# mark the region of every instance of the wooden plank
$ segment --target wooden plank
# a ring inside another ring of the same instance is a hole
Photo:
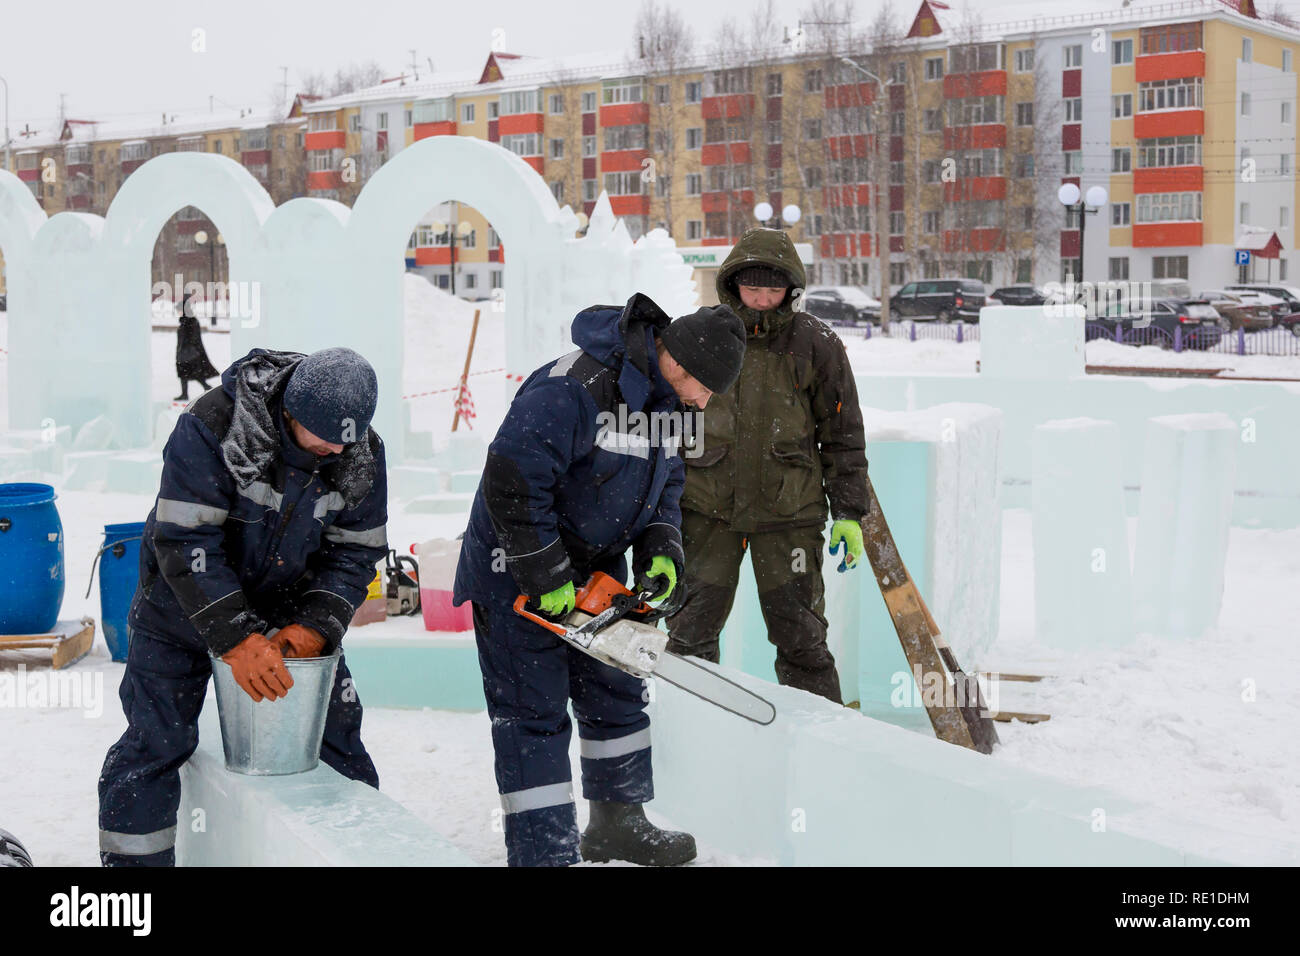
[[[1039,682],[1052,675],[1039,675],[1017,674],[997,672],[979,671],[979,675],[989,679],[1013,682]]]
[[[1050,719],[1050,714],[1045,714],[1005,711],[1000,711],[990,715],[992,719],[1001,722],[1010,722],[1012,719],[1028,723],[1036,723],[1046,721]]]
[[[94,624],[91,620],[82,630],[75,634],[64,638],[55,646],[52,657],[52,669],[60,669],[73,663],[85,656],[92,647],[95,630]]]

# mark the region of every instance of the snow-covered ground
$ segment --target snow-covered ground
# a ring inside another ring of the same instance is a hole
[[[1002,708],[1049,712],[1047,723],[999,725],[1003,744],[994,757],[1077,783],[1100,785],[1190,821],[1268,838],[1294,834],[1300,814],[1300,773],[1290,741],[1300,714],[1300,702],[1289,694],[1300,660],[1293,624],[1300,616],[1300,529],[1282,532],[1233,528],[1229,544],[1224,608],[1217,634],[1193,643],[1144,637],[1131,649],[1052,654],[1035,645],[1030,517],[1025,510],[1004,512],[1001,632],[987,659],[966,666],[1051,675],[1044,683],[1002,688]],[[0,825],[20,835],[40,864],[95,864],[96,781],[104,753],[125,727],[115,692],[122,671],[99,642],[92,656],[72,669],[100,683],[98,716],[86,717],[79,708],[0,708]],[[364,730],[385,790],[482,863],[504,863],[501,835],[491,828],[491,810],[497,806],[486,715],[368,709]],[[452,393],[418,394],[453,387],[462,369],[473,307],[407,277],[406,361],[401,389],[410,398],[415,427],[430,429],[438,445],[446,440],[452,417]],[[97,594],[85,599],[90,565],[105,523],[143,519],[153,496],[61,491],[59,506],[65,526],[68,586],[61,618],[99,614]],[[979,343],[849,338],[847,342],[854,368],[865,373],[974,373]],[[513,388],[496,369],[504,365],[504,317],[486,307],[481,314],[473,371],[476,431],[492,434]],[[1088,362],[1115,364],[1131,353],[1135,365],[1180,364],[1194,358],[1226,360],[1241,372],[1245,362],[1274,363],[1290,377],[1300,377],[1300,359],[1270,359],[1139,350],[1089,342]],[[463,530],[464,515],[409,515],[393,500],[389,536],[395,548]],[[170,399],[178,386],[173,374],[174,332],[153,334],[155,398]],[[10,652],[0,657],[0,673],[41,665],[43,653]],[[229,336],[204,334],[209,353],[218,368],[229,362]],[[729,865],[760,862],[729,857],[708,848],[708,834],[700,834],[702,863]],[[418,632],[418,620],[402,619],[369,626],[394,635]],[[5,413],[7,356],[0,352],[0,421]],[[5,348],[6,322],[0,313],[0,348]]]

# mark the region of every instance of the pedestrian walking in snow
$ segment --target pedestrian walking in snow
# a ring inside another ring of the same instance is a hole
[[[464,539],[455,582],[454,602],[470,600],[489,711],[509,865],[569,865],[584,860],[619,859],[649,865],[677,865],[695,858],[692,836],[660,830],[645,818],[642,806],[653,797],[646,682],[588,656],[512,609],[520,593],[535,597],[548,615],[573,611],[576,587],[598,571],[627,582],[625,553],[630,546],[638,590],[655,589],[659,600],[673,601],[683,586],[679,504],[684,472],[673,429],[636,429],[636,424],[702,407],[731,387],[741,366],[745,334],[738,318],[723,306],[671,320],[653,301],[638,293],[623,306],[592,306],[575,316],[571,336],[578,349],[541,367],[522,383],[491,445]],[[583,794],[590,806],[589,825],[579,838],[569,762],[570,698],[579,727]]]
[[[181,386],[181,394],[176,397],[175,401],[189,401],[189,381],[194,380],[205,392],[210,388],[207,379],[220,374],[210,361],[203,344],[200,324],[193,313],[192,294],[184,294],[179,321],[175,359],[176,370]]]
[[[732,608],[743,554],[749,549],[769,638],[777,650],[775,669],[779,682],[841,702],[839,678],[827,642],[821,551],[829,501],[832,551],[846,547],[845,562],[855,567],[864,553],[861,523],[868,506],[864,430],[854,379],[843,343],[827,325],[794,307],[805,282],[805,271],[787,232],[757,227],[746,232],[720,268],[715,282],[719,299],[743,320],[747,336],[744,364],[735,388],[716,398],[703,413],[703,453],[687,459],[682,525],[689,592],[681,609],[667,619],[670,651],[718,662],[720,632]]]
[[[377,383],[373,367],[348,348],[306,354],[255,349],[222,373],[222,387],[208,391],[181,415],[164,449],[160,493],[145,525],[140,556],[140,582],[127,617],[130,643],[120,694],[129,727],[106,755],[99,783],[100,856],[105,865],[173,865],[181,767],[198,746],[197,722],[211,671],[210,654],[230,663],[236,681],[255,701],[279,699],[294,685],[282,658],[326,656],[337,648],[375,573],[375,564],[386,555],[387,484],[384,445],[368,424],[376,407]],[[321,761],[348,777],[378,787],[377,772],[360,738],[362,712],[344,659],[339,660],[321,748]]]

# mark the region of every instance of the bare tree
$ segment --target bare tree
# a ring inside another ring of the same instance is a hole
[[[629,60],[629,73],[646,76],[650,119],[647,144],[653,164],[651,220],[658,219],[671,234],[674,221],[674,201],[684,187],[685,175],[699,170],[699,163],[683,143],[676,141],[685,112],[684,77],[693,64],[695,39],[690,26],[677,11],[654,0],[643,0],[634,27],[637,42],[636,57]],[[659,90],[665,86],[664,96]]]
[[[1269,8],[1260,14],[1261,18],[1293,29],[1300,28],[1300,21],[1288,11],[1282,0],[1274,0]]]
[[[551,72],[546,85],[542,88],[543,102],[538,106],[546,111],[545,120],[546,139],[561,142],[562,155],[556,158],[547,143],[543,142],[545,178],[553,191],[556,184],[560,186],[558,201],[571,206],[578,212],[582,211],[583,154],[579,79],[574,71],[558,68]],[[550,109],[553,101],[559,108],[558,113]]]

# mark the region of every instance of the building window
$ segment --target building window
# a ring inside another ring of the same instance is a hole
[[[1111,204],[1112,220],[1111,225],[1115,227],[1125,227],[1130,225],[1131,204],[1127,202],[1117,202]]]
[[[686,220],[686,239],[689,241],[698,241],[702,239],[703,235],[703,220]]]
[[[1029,154],[1022,154],[1017,157],[1017,163],[1016,174],[1017,178],[1025,179],[1032,178],[1035,173],[1035,156],[1030,152]]]
[[[949,62],[948,73],[960,73],[1004,69],[1003,48],[1001,44],[963,45],[949,50]]]
[[[1064,151],[1064,174],[1068,176],[1081,174],[1083,165],[1082,160],[1082,153],[1080,150]]]
[[[905,216],[903,212],[897,211],[890,213],[890,235],[902,235],[905,231]]]
[[[1112,173],[1122,173],[1131,171],[1131,150],[1127,148],[1112,149]]]
[[[906,263],[902,262],[891,262],[889,268],[891,285],[901,285],[906,283]]]
[[[1157,279],[1168,278],[1188,278],[1188,255],[1180,256],[1155,256],[1152,260],[1152,276]]]
[[[214,141],[214,147],[213,151],[218,154],[223,154],[223,144],[222,140],[218,139]]]
[[[782,143],[783,139],[783,128],[780,119],[766,122],[766,140],[769,145],[774,145]]]
[[[922,224],[922,231],[926,234],[936,234],[940,231],[941,213],[936,211],[932,211],[923,213]]]
[[[818,69],[804,71],[804,92],[811,93],[821,92],[823,88],[823,71]]]
[[[564,203],[564,185],[563,181],[558,181],[550,184],[551,191],[555,199],[559,203]]]
[[[1082,121],[1082,97],[1077,97],[1064,100],[1065,108],[1065,123],[1077,123]]]
[[[1200,136],[1181,136],[1179,137],[1165,137],[1142,140],[1138,150],[1138,168],[1195,165],[1202,165],[1201,146],[1202,140]]]
[[[550,94],[548,100],[549,113],[553,115],[564,114],[564,98],[563,94]]]
[[[1133,98],[1131,93],[1125,93],[1112,96],[1112,118],[1126,118],[1132,115]]]
[[[688,196],[699,196],[702,192],[702,174],[698,173],[688,173],[685,177],[685,194]]]
[[[1131,39],[1118,40],[1112,41],[1112,65],[1127,65],[1133,63],[1133,40]]]
[[[889,166],[889,183],[892,185],[900,185],[904,182],[905,168],[903,161],[891,162]]]
[[[540,93],[536,89],[504,93],[501,97],[499,115],[510,115],[535,114],[540,112]]]
[[[684,88],[684,101],[688,104],[697,104],[701,102],[702,98],[702,82],[695,81],[685,83]]]
[[[499,118],[500,106],[499,101],[489,101],[487,104],[487,117],[488,121]]]
[[[639,171],[618,172],[604,173],[603,184],[605,192],[611,196],[643,195],[645,191]]]
[[[1289,206],[1281,206],[1279,209],[1279,228],[1289,228]]]
[[[942,115],[940,110],[936,109],[926,109],[923,113],[923,131],[929,133],[936,133],[942,131]]]
[[[355,113],[350,115],[348,119],[349,125],[349,132],[353,133],[357,133],[361,132],[361,117],[359,113]]]
[[[305,136],[304,132],[300,131],[296,133],[295,140],[295,147],[300,149],[303,148],[305,141]]]
[[[1283,176],[1289,176],[1292,170],[1291,163],[1291,155],[1288,153],[1281,153],[1279,156],[1279,174]]]
[[[822,125],[820,119],[810,119],[804,121],[804,139],[809,140],[822,139]]]
[[[503,288],[503,270],[497,269],[489,271],[489,284],[491,289]]]
[[[1108,278],[1111,280],[1129,280],[1129,257],[1109,257],[1109,263]]]
[[[1023,127],[1032,126],[1034,121],[1034,106],[1033,102],[1021,102],[1016,104],[1016,125]]]
[[[1250,218],[1250,206],[1248,202],[1243,202],[1239,204],[1239,224],[1245,225],[1249,224]]]
[[[1144,28],[1140,32],[1140,46],[1142,55],[1149,55],[1202,49],[1202,22],[1198,21]]]
[[[1171,109],[1198,109],[1202,107],[1202,78],[1186,78],[1143,83],[1139,85],[1138,100],[1138,110],[1142,112]]]
[[[606,152],[645,149],[647,145],[647,127],[643,125],[605,127],[604,132],[603,150]]]
[[[1198,191],[1173,193],[1145,194],[1138,197],[1136,222],[1147,223],[1173,221],[1202,221],[1202,193]]]
[[[461,110],[461,121],[465,123],[473,123],[475,120],[475,104],[463,104]]]
[[[590,202],[596,200],[597,196],[597,180],[583,180],[583,198],[585,202]]]
[[[890,69],[890,82],[894,84],[899,85],[906,83],[906,64],[900,61],[892,63]]]
[[[655,186],[654,193],[657,198],[663,198],[669,195],[670,189],[671,177],[666,175],[656,176],[654,183]]]
[[[1292,121],[1292,103],[1289,101],[1283,101],[1280,105],[1280,110],[1281,122],[1284,124],[1290,124]]]
[[[1081,44],[1075,44],[1063,48],[1063,55],[1064,61],[1063,65],[1065,69],[1078,68],[1082,66],[1082,50],[1083,48]]]
[[[1015,52],[1014,65],[1015,72],[1020,73],[1024,73],[1032,71],[1034,67],[1034,52],[1033,48],[1020,49]]]
[[[930,81],[937,80],[942,78],[944,74],[944,61],[943,57],[931,57],[925,59],[925,80]]]
[[[1292,51],[1289,49],[1283,49],[1281,57],[1282,61],[1281,68],[1283,72],[1292,72]]]
[[[890,130],[891,134],[900,136],[905,134],[905,121],[906,113],[899,111],[890,113]]]
[[[564,151],[565,141],[562,139],[553,139],[550,140],[550,151],[549,155],[552,160],[562,160],[564,157]]]
[[[1242,40],[1242,49],[1241,58],[1243,62],[1252,62],[1253,56],[1253,42],[1251,38],[1245,37]]]
[[[1247,116],[1251,115],[1251,97],[1249,92],[1243,92],[1241,94],[1241,107],[1240,112],[1242,116]]]
[[[1032,260],[1025,258],[1017,258],[1015,268],[1015,281],[1018,283],[1030,283],[1032,280]]]
[[[1283,258],[1279,258],[1279,281],[1284,281],[1288,279],[1287,272],[1287,260]]]
[[[769,73],[766,77],[766,92],[768,97],[778,97],[783,95],[783,76],[779,73]]]
[[[587,113],[595,112],[597,105],[595,91],[583,91],[580,96],[580,112]]]
[[[666,105],[670,103],[670,88],[669,84],[655,84],[655,103],[658,105]]]
[[[767,179],[767,187],[770,192],[777,192],[783,190],[783,183],[782,168],[768,168]]]
[[[641,78],[622,78],[602,81],[602,97],[601,101],[603,105],[612,105],[638,103],[643,102],[642,83]]]
[[[413,125],[413,109],[406,109],[404,112],[404,126],[410,129]]]
[[[686,148],[689,150],[697,150],[702,148],[703,142],[703,129],[698,127],[686,128]]]
[[[376,115],[376,129],[381,130],[388,130],[388,116],[387,112],[381,112]]]
[[[822,171],[821,167],[812,166],[804,168],[804,183],[807,188],[818,188],[822,185],[823,179]]]
[[[525,134],[511,134],[500,137],[499,145],[522,157],[542,155],[542,136],[537,133],[529,133]]]
[[[595,157],[597,154],[597,137],[593,135],[582,137],[582,155],[586,158]]]

